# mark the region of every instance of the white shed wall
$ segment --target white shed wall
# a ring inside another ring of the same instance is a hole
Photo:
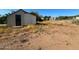
[[[34,16],[30,14],[24,14],[24,25],[29,24],[36,24],[36,16]]]
[[[7,26],[15,26],[15,17],[12,15],[11,15],[7,17]]]
[[[77,20],[79,20],[79,17],[76,17]]]
[[[23,14],[25,13],[21,11],[19,12],[18,12],[7,17],[7,26],[16,26],[15,14],[16,15],[21,15],[21,23],[23,26],[23,17],[24,19]]]
[[[16,26],[16,22],[15,15],[21,15],[21,25],[34,24],[36,24],[36,16],[26,13],[28,14],[23,13],[25,12],[20,11],[18,12],[13,14],[7,17],[7,26]]]

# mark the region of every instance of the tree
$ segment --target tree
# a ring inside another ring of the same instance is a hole
[[[61,16],[57,17],[57,20],[68,20],[73,19],[74,16]]]
[[[7,22],[7,16],[11,14],[9,13],[6,14],[2,16],[0,16],[0,24],[6,24]]]
[[[48,16],[48,20],[50,20],[51,16]]]
[[[41,18],[41,17],[38,13],[34,12],[29,13],[36,16],[36,21],[38,22],[39,21],[43,21]]]
[[[51,16],[44,16],[44,20],[50,20]]]
[[[48,20],[48,16],[44,16],[44,20]]]
[[[0,24],[6,24],[7,22],[7,18],[10,14],[16,12],[14,11],[16,10],[12,9],[11,8],[10,13],[8,13],[2,16],[0,14]]]

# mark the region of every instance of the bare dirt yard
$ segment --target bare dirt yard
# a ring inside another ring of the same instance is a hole
[[[21,27],[15,28],[17,27],[0,27],[0,49],[3,50],[79,50],[79,25],[73,24],[72,25],[71,21],[45,21],[37,25],[29,25],[19,28]]]

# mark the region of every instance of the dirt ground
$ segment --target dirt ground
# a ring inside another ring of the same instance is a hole
[[[73,24],[69,21],[47,21],[45,22],[40,23],[42,24],[36,25],[31,25],[19,28],[11,28],[7,29],[0,33],[0,49],[3,50],[79,50],[79,25]]]

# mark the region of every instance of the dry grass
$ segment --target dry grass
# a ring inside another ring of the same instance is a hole
[[[72,23],[75,24],[79,25],[79,20],[73,20]]]
[[[73,25],[71,21],[51,21],[53,22],[49,21],[46,21],[42,22],[36,25],[27,25],[23,27],[19,28],[5,27],[0,27],[0,49],[34,49],[38,50],[49,49],[79,49],[78,44],[79,46],[79,25],[74,24]]]

